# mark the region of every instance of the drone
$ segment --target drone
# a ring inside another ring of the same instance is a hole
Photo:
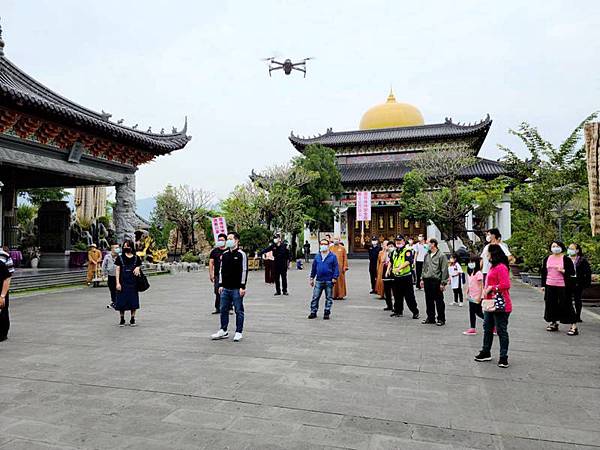
[[[315,58],[309,57],[295,63],[290,60],[292,59],[287,59],[283,62],[276,61],[274,57],[262,59],[265,61],[269,61],[269,77],[272,71],[282,69],[286,75],[290,75],[293,69],[304,73],[304,78],[306,78],[306,61],[310,60]]]

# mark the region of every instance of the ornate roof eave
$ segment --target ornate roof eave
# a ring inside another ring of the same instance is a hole
[[[319,144],[333,148],[343,146],[375,144],[384,144],[396,142],[410,142],[440,139],[457,139],[474,136],[478,136],[477,146],[479,150],[492,124],[492,120],[488,113],[485,118],[474,124],[454,123],[451,118],[446,118],[444,123],[421,125],[417,126],[348,131],[335,132],[330,128],[323,134],[307,137],[298,136],[291,132],[289,139],[296,149],[301,152],[310,144]]]
[[[157,155],[167,154],[175,150],[181,149],[192,139],[187,134],[187,116],[183,128],[180,132],[175,129],[169,134],[163,132],[159,133],[145,132],[135,129],[137,125],[129,127],[109,121],[111,115],[103,111],[99,113],[81,106],[65,98],[46,87],[21,70],[9,60],[0,52],[0,106],[5,106],[33,113],[38,116],[114,140],[121,141]]]

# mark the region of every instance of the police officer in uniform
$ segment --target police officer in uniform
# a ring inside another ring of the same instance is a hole
[[[379,254],[381,250],[379,239],[377,236],[372,236],[371,245],[368,250],[369,258],[369,269],[371,288],[370,294],[376,294],[376,289],[377,267]]]
[[[407,247],[405,239],[402,235],[398,235],[395,240],[395,244],[396,248],[392,254],[391,259],[391,272],[393,279],[392,289],[394,296],[394,311],[391,317],[398,317],[403,315],[404,300],[413,315],[413,319],[419,319],[419,312],[414,293],[412,272],[413,252],[411,248]]]

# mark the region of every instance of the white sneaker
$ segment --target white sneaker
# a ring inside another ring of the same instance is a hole
[[[463,302],[461,302],[457,305],[460,307],[463,307]]]
[[[234,336],[233,342],[237,342],[241,341],[243,337],[241,333],[236,332]]]
[[[460,304],[457,302],[453,302],[452,304],[453,306],[457,306]]]
[[[226,339],[230,336],[229,335],[228,331],[225,331],[221,329],[216,333],[211,335],[211,339],[214,340]]]

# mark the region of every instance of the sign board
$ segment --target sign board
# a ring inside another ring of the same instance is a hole
[[[356,203],[357,213],[356,220],[361,221],[371,221],[371,191],[360,191],[356,193]]]
[[[211,218],[212,225],[212,229],[214,237],[215,242],[216,242],[219,234],[224,233],[222,234],[227,234],[227,226],[226,221],[224,217],[213,217],[215,218]]]
[[[69,154],[68,158],[68,162],[75,163],[79,163],[82,155],[85,149],[82,143],[78,142],[75,142],[72,147]]]

